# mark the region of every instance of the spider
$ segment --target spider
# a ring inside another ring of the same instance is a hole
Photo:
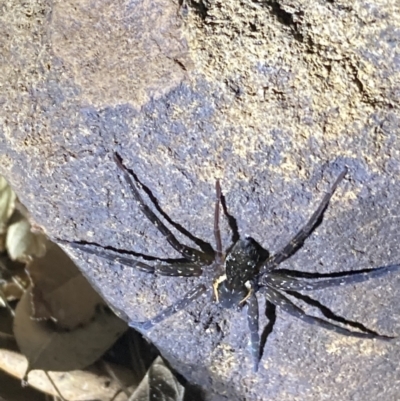
[[[214,215],[214,233],[216,250],[209,243],[196,237],[170,218],[161,208],[149,188],[142,183],[133,171],[125,167],[120,156],[115,152],[114,160],[130,189],[131,194],[142,212],[160,232],[171,246],[183,256],[178,259],[164,259],[88,242],[58,241],[97,256],[135,268],[143,272],[168,276],[179,276],[188,277],[206,275],[211,276],[210,285],[200,284],[191,289],[178,301],[145,322],[129,322],[130,326],[144,332],[186,307],[201,296],[210,296],[223,307],[240,309],[247,305],[247,318],[250,335],[250,343],[254,371],[257,371],[265,343],[274,326],[277,308],[309,324],[316,325],[343,335],[367,339],[377,339],[388,341],[395,337],[382,335],[358,322],[351,321],[337,315],[324,305],[298,291],[307,291],[358,283],[385,275],[400,268],[398,264],[362,270],[322,274],[302,272],[288,269],[277,269],[280,264],[295,254],[303,245],[305,241],[321,223],[330,200],[336,189],[347,173],[346,167],[340,174],[323,198],[315,212],[289,243],[276,253],[272,255],[251,237],[240,238],[235,217],[229,214],[219,181],[216,181],[216,195]],[[146,193],[157,212],[169,223],[196,245],[198,249],[182,244],[143,199],[139,189]],[[219,225],[221,205],[232,232],[232,244],[224,253],[223,249]],[[266,298],[266,315],[269,321],[263,333],[262,340],[259,334],[259,310],[257,293]],[[319,309],[326,319],[309,315],[289,299],[286,294]],[[148,261],[158,261],[154,265],[137,260],[139,256]]]

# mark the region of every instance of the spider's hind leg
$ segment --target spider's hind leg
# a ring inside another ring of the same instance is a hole
[[[265,313],[268,323],[264,329],[260,339],[259,332],[259,307],[255,291],[252,291],[247,302],[248,306],[247,314],[248,324],[250,332],[250,342],[253,361],[253,368],[254,372],[258,371],[259,364],[262,357],[264,348],[269,335],[272,333],[274,325],[276,321],[276,306],[267,300],[266,301],[266,306]]]
[[[262,285],[270,285],[279,290],[288,291],[318,290],[327,288],[360,283],[373,279],[381,277],[400,270],[400,265],[396,264],[367,269],[340,272],[324,273],[312,273],[286,269],[282,269],[276,270],[263,277],[261,280]]]
[[[338,315],[331,310],[327,307],[316,300],[304,294],[299,293],[295,291],[286,291],[286,293],[300,300],[313,307],[318,308],[323,315],[327,318],[334,321],[344,324],[357,329],[372,336],[369,338],[387,339],[387,340],[393,337],[383,336],[377,332],[368,328],[363,324],[358,322],[349,320]]]
[[[330,319],[340,322],[359,329],[360,331],[353,331],[328,321],[315,316],[309,315],[281,293],[270,286],[266,286],[263,291],[269,301],[285,312],[311,325],[316,325],[345,336],[367,339],[379,339],[385,341],[390,341],[395,337],[381,335],[367,328],[360,323],[349,321],[334,314],[325,307],[320,308],[317,301],[312,300],[308,297],[288,291],[286,292],[311,305],[319,307],[322,313]]]
[[[176,313],[184,309],[195,300],[208,291],[204,285],[200,285],[195,287],[184,295],[185,296],[175,303],[165,309],[160,313],[151,319],[143,322],[133,321],[129,322],[129,326],[137,330],[142,331],[146,331],[150,329],[155,325],[170,317]]]
[[[260,359],[260,347],[259,324],[259,308],[257,299],[255,291],[252,291],[249,296],[247,303],[248,307],[247,312],[247,317],[250,334],[250,341],[251,351],[253,362],[253,368],[254,372],[257,372]]]

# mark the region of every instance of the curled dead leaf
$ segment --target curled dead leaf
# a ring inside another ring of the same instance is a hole
[[[66,253],[57,244],[52,244],[48,246],[48,251],[44,257],[35,259],[27,265],[27,271],[31,279],[32,285],[33,317],[39,319],[51,319],[57,323],[57,327],[72,330],[89,322],[94,315],[98,305],[106,305],[102,299],[89,283]]]
[[[39,369],[54,371],[67,371],[85,368],[100,358],[127,329],[127,324],[116,316],[108,308],[98,307],[91,321],[86,325],[70,331],[58,329],[52,321],[38,321],[31,319],[31,292],[27,290],[18,304],[15,312],[14,325],[14,334],[21,352],[28,358],[28,367],[27,374],[30,370]]]

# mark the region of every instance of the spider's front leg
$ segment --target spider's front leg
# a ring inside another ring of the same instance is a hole
[[[186,277],[191,277],[200,276],[202,273],[202,268],[200,265],[190,262],[185,259],[164,259],[146,255],[142,255],[134,252],[111,247],[104,247],[94,243],[74,242],[58,239],[56,241],[61,244],[67,245],[80,250],[86,253],[94,255],[113,262],[119,263],[125,266],[132,267],[140,271],[147,273],[157,274],[165,276]],[[138,260],[135,258],[143,258],[152,261],[157,261],[157,264],[151,265]]]
[[[120,157],[117,153],[114,153],[114,160],[121,171],[125,180],[129,186],[132,194],[140,209],[146,217],[161,233],[175,250],[181,253],[183,257],[179,259],[163,258],[140,254],[132,251],[124,250],[109,246],[105,246],[95,243],[80,241],[69,241],[58,239],[55,240],[62,244],[66,244],[90,254],[96,255],[105,259],[131,267],[147,273],[154,273],[166,276],[181,276],[185,277],[200,276],[203,270],[200,264],[211,264],[214,259],[215,253],[211,245],[194,236],[177,223],[172,220],[162,209],[159,205],[157,200],[148,187],[141,183],[135,173],[124,166]],[[137,188],[141,188],[148,196],[154,207],[165,219],[168,222],[180,232],[200,247],[200,251],[179,242],[175,236],[146,203]],[[136,260],[139,258],[143,259],[146,261],[155,261],[160,262],[153,266],[142,261]]]
[[[215,256],[214,251],[211,245],[191,235],[178,224],[173,222],[159,206],[155,199],[151,194],[150,198],[158,211],[178,230],[195,242],[203,251],[200,251],[181,243],[146,203],[139,192],[135,183],[137,183],[143,187],[147,193],[151,192],[142,184],[141,184],[134,172],[125,167],[120,156],[116,153],[114,153],[114,160],[121,171],[126,182],[130,188],[130,192],[136,201],[141,211],[166,239],[168,243],[186,259],[193,262],[201,262],[205,264],[211,264],[214,260]]]
[[[342,181],[347,173],[347,168],[345,168],[328,191],[323,198],[316,211],[312,215],[309,220],[284,248],[266,260],[267,261],[260,266],[260,276],[274,269],[281,263],[296,253],[303,245],[305,241],[317,227],[321,224],[324,214],[333,195],[341,181]]]

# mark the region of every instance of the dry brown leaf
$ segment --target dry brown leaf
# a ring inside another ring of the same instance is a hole
[[[91,367],[89,371],[84,371],[78,370],[65,373],[50,372],[50,376],[65,399],[73,401],[91,401],[95,400],[106,401],[114,400],[115,401],[126,401],[128,397],[124,393],[120,392],[116,398],[113,398],[120,388],[117,382],[113,381],[100,370],[95,367]],[[22,380],[27,367],[27,361],[24,356],[16,352],[0,349],[0,369],[17,378]],[[43,371],[37,370],[29,374],[29,385],[56,398],[57,393]],[[115,370],[126,385],[130,386],[132,372],[117,365],[113,365],[113,370]]]
[[[19,262],[11,261],[8,257],[4,255],[0,255],[0,294],[2,294],[3,300],[6,302],[10,302],[18,300],[22,297],[24,290],[30,285],[30,281],[28,276],[25,271],[25,265]],[[4,302],[2,306],[7,306]]]
[[[9,302],[13,301],[18,300],[22,297],[23,293],[23,289],[17,283],[10,281],[6,283],[2,286],[0,286],[0,291],[2,291],[6,300]]]
[[[31,319],[31,293],[28,289],[17,305],[14,321],[14,334],[21,351],[27,358],[29,362],[28,371],[35,369],[40,369],[54,371],[66,371],[85,368],[103,355],[127,328],[127,324],[112,313],[109,309],[101,308],[97,309],[92,320],[87,325],[68,331],[57,329],[54,323],[47,321],[42,322]]]
[[[6,308],[0,308],[0,331],[1,333],[13,335],[13,317]]]
[[[9,226],[7,230],[6,241],[6,247],[10,259],[22,262],[29,262],[34,257],[40,257],[44,255],[46,251],[46,245],[47,241],[45,236],[40,234],[33,234],[31,231],[31,227],[29,223],[25,218],[22,218]]]
[[[72,330],[79,326],[87,324],[92,318],[98,305],[105,303],[102,299],[93,289],[74,263],[62,249],[57,244],[50,244],[46,256],[34,260],[27,266],[27,270],[32,282],[33,317],[39,319],[52,319],[57,323],[57,327]]]
[[[0,253],[3,253],[6,249],[6,232],[2,233],[0,233]]]

